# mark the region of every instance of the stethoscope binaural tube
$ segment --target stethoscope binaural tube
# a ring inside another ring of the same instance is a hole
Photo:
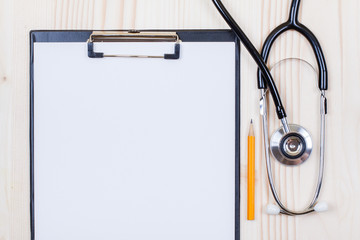
[[[309,205],[304,210],[300,211],[296,211],[288,209],[281,201],[277,192],[274,182],[272,174],[272,168],[270,158],[270,152],[268,131],[267,104],[266,95],[267,89],[261,89],[260,109],[260,113],[262,116],[262,121],[264,136],[264,144],[266,164],[268,178],[271,192],[277,205],[269,204],[267,207],[266,211],[268,214],[275,215],[280,213],[293,216],[298,215],[302,215],[310,213],[315,211],[318,212],[326,211],[328,207],[326,202],[318,202],[318,200],[322,184],[324,168],[325,137],[325,117],[326,113],[325,109],[326,104],[325,91],[322,89],[320,99],[321,106],[320,113],[321,117],[320,140],[320,157],[319,166],[318,179],[314,195]]]

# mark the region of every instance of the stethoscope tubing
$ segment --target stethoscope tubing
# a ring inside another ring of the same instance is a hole
[[[259,53],[246,35],[232,17],[220,0],[212,0],[215,5],[222,16],[227,23],[241,41],[252,57],[257,64],[263,75],[267,83],[267,85],[271,93],[274,103],[276,110],[277,115],[279,119],[285,119],[287,115],[284,108],[278,91],[274,81],[268,68],[265,62]]]
[[[280,25],[273,30],[266,39],[261,52],[261,56],[265,63],[267,62],[270,52],[272,46],[275,41],[280,35],[289,30],[293,30],[298,32],[306,38],[310,44],[312,48],[317,61],[319,72],[319,77],[318,84],[319,90],[328,90],[328,77],[327,68],[324,55],[319,42],[313,33],[305,26],[298,21],[298,13],[300,4],[300,0],[293,0],[291,6],[290,15],[288,21]],[[258,89],[267,89],[266,83],[262,79],[264,76],[262,71],[259,67],[258,74]]]

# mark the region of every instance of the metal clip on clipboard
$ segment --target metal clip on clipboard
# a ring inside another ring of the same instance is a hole
[[[100,31],[96,31],[91,34],[87,42],[88,48],[88,57],[91,58],[117,57],[136,58],[152,58],[175,59],[173,60],[179,59],[180,55],[180,41],[179,37],[176,32],[141,32],[137,31],[121,32],[112,31],[106,32]],[[106,54],[99,52],[94,52],[94,42],[175,42],[174,53],[161,55],[133,55],[111,54]]]

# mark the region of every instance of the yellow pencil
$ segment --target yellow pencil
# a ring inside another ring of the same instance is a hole
[[[254,220],[255,216],[255,139],[253,127],[253,121],[251,120],[249,132],[248,137],[248,180],[247,211],[247,219],[250,220]]]

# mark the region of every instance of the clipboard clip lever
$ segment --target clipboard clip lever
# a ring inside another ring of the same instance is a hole
[[[155,58],[170,59],[175,60],[180,58],[180,41],[179,37],[176,32],[141,32],[133,30],[126,32],[120,32],[112,31],[108,32],[98,31],[92,33],[89,38],[87,42],[88,52],[88,57],[91,58],[118,57],[133,58]],[[167,54],[161,55],[133,55],[111,54],[105,54],[101,52],[94,52],[94,42],[175,42],[174,53]]]

